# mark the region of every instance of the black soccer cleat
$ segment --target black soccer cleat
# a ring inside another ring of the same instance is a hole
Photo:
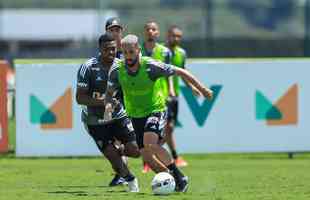
[[[175,191],[178,192],[184,192],[182,193],[186,192],[189,186],[189,181],[187,175],[186,177],[182,177],[176,184],[176,186]]]
[[[120,177],[117,173],[109,184],[110,187],[121,185],[123,185],[127,183],[124,178]]]

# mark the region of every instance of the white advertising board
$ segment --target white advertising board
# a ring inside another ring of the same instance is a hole
[[[310,111],[307,105],[310,100],[310,81],[307,76],[310,72],[310,60],[275,60],[249,61],[245,60],[238,62],[210,61],[192,61],[188,62],[187,68],[204,83],[214,89],[214,99],[210,101],[194,97],[188,89],[182,86],[180,97],[179,114],[180,125],[175,130],[178,150],[183,153],[237,152],[281,152],[310,151],[310,123],[306,123],[310,116]],[[76,104],[74,96],[75,92],[76,75],[80,62],[68,64],[18,64],[16,72],[17,83],[16,88],[17,93],[16,104],[17,124],[17,147],[16,152],[18,156],[53,156],[96,155],[100,154],[95,145],[84,129],[80,119],[80,107]]]
[[[209,86],[213,86],[215,90],[215,97],[212,102],[208,102],[201,99],[196,100],[190,95],[182,92],[180,103],[180,113],[179,118],[182,128],[177,128],[176,133],[177,141],[179,150],[183,152],[199,153],[202,152],[275,152],[306,151],[310,151],[310,124],[306,121],[310,119],[310,112],[308,104],[310,101],[310,81],[307,75],[310,73],[309,60],[260,60],[262,61],[218,62],[193,62],[188,64],[188,68],[201,80]]]
[[[75,99],[75,89],[77,73],[80,63],[76,63],[62,64],[58,63],[50,64],[17,64],[16,71],[16,152],[17,156],[69,156],[100,155],[95,144],[91,138],[84,129],[80,119],[80,108]]]

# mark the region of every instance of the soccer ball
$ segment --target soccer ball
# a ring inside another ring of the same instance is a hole
[[[173,176],[166,172],[161,172],[157,174],[156,174],[153,179],[151,183],[153,193],[156,195],[167,195],[175,191],[175,188],[176,184],[174,179]]]

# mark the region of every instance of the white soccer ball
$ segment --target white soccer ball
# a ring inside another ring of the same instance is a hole
[[[161,172],[157,174],[156,174],[153,179],[151,183],[153,193],[156,195],[167,195],[175,191],[175,188],[176,184],[174,179],[173,176],[166,172]]]

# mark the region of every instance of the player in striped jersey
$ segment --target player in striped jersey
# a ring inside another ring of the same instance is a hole
[[[111,34],[106,33],[99,38],[99,46],[100,52],[99,56],[89,59],[86,63],[82,65],[78,71],[77,82],[77,88],[76,97],[77,103],[83,106],[82,113],[82,120],[88,133],[94,140],[98,148],[109,161],[116,172],[128,182],[129,190],[131,192],[139,192],[138,182],[134,175],[129,170],[127,166],[121,158],[122,154],[132,157],[139,157],[140,153],[136,141],[136,136],[131,121],[127,116],[120,99],[119,93],[115,93],[113,96],[113,110],[112,115],[108,117],[104,115],[105,110],[104,101],[108,78],[108,73],[111,67],[119,64],[119,59],[115,59],[116,51],[116,43]],[[123,143],[125,148],[120,152],[114,145],[115,138]]]
[[[123,57],[121,49],[121,41],[124,28],[119,19],[119,18],[114,17],[107,19],[105,26],[105,31],[111,34],[115,40],[116,42],[116,58],[120,59],[124,58]],[[120,175],[116,173],[109,184],[109,186],[116,186],[121,185],[125,183],[125,181]],[[116,140],[114,143],[114,144],[116,147],[120,147],[121,146],[121,142]],[[122,156],[123,161],[124,159],[125,164],[128,164],[128,160],[126,156]],[[120,95],[122,99],[122,93],[120,90]]]

